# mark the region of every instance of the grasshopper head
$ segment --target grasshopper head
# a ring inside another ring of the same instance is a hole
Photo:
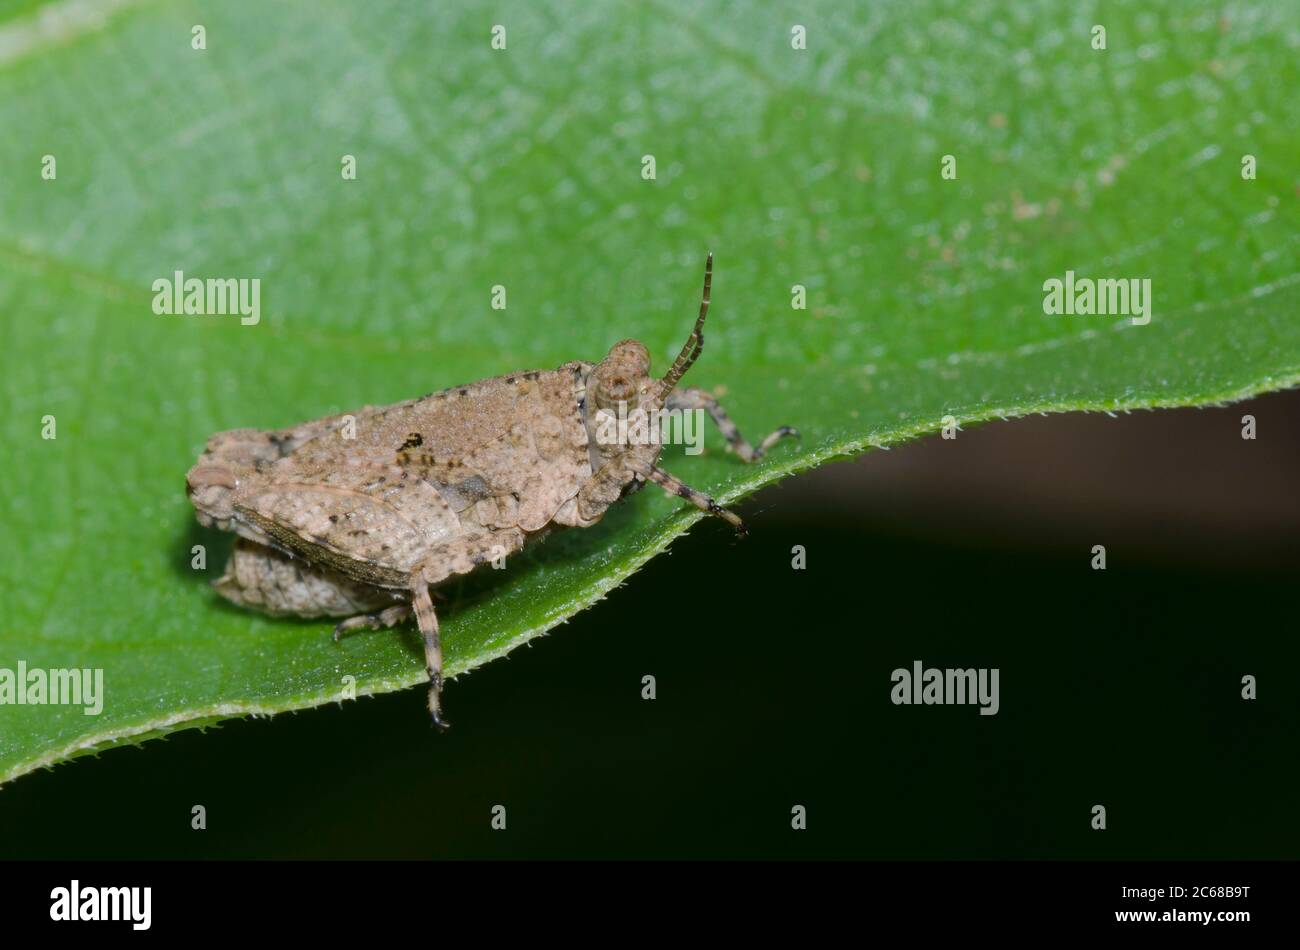
[[[708,311],[713,257],[708,255],[700,313],[686,344],[663,378],[651,378],[649,350],[637,340],[624,340],[613,346],[605,359],[591,368],[585,380],[584,422],[588,433],[588,451],[593,479],[580,493],[575,514],[581,524],[593,523],[612,502],[642,485],[662,454],[662,413],[675,386],[699,356],[703,345],[703,325]]]
[[[625,472],[627,482],[633,480],[632,470],[627,463],[635,459],[653,465],[661,450],[656,410],[662,406],[659,396],[660,381],[649,376],[650,363],[648,349],[637,340],[624,340],[615,345],[604,360],[594,366],[587,377],[585,421],[588,430],[590,459],[593,472],[603,470]]]
[[[655,381],[649,377],[650,360],[646,347],[637,340],[624,340],[612,347],[608,355],[592,371],[588,384],[596,409],[618,413],[621,404],[626,412],[631,412],[655,391]]]
[[[709,308],[712,268],[712,253],[707,258],[699,316],[684,346],[664,377],[651,379],[649,351],[637,340],[624,340],[612,347],[607,357],[592,369],[587,379],[588,397],[586,419],[589,434],[593,435],[592,468],[598,471],[608,460],[629,454],[643,467],[657,460],[662,445],[656,435],[659,411],[663,410],[674,388],[701,353],[703,346],[703,327]]]

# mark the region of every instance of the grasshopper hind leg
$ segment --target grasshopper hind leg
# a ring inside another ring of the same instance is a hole
[[[429,679],[428,705],[433,724],[440,730],[446,730],[450,724],[443,718],[441,706],[442,671],[442,656],[439,626],[427,583],[417,581],[413,586],[411,607],[414,612],[424,645],[427,672]]]
[[[443,718],[441,706],[442,660],[439,626],[433,604],[432,596],[426,584],[420,583],[413,586],[411,603],[398,604],[374,614],[363,614],[346,619],[336,625],[333,636],[337,643],[345,634],[362,629],[376,630],[395,626],[415,616],[423,642],[429,686],[428,705],[434,726],[444,731],[451,725]]]

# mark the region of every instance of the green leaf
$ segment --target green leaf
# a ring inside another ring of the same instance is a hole
[[[759,2],[707,6],[530,1],[474,8],[369,2],[65,3],[11,5],[0,27],[0,337],[3,440],[0,668],[102,668],[106,702],[97,717],[71,706],[0,706],[0,782],[73,756],[250,713],[267,714],[337,701],[350,675],[360,696],[424,682],[413,631],[329,639],[330,623],[267,618],[223,604],[205,583],[221,568],[229,540],[195,527],[182,479],[211,432],[240,426],[273,428],[509,371],[601,357],[617,339],[642,338],[662,369],[690,330],[706,249],[718,254],[708,343],[688,382],[725,389],[724,403],[750,438],[789,422],[805,436],[752,467],[725,453],[714,432],[702,457],[669,449],[665,467],[728,502],[794,471],[936,431],[947,414],[961,423],[1062,410],[1110,410],[1215,403],[1297,383],[1300,368],[1295,91],[1300,77],[1294,4],[1159,2],[1082,11],[1057,4],[817,3],[793,15]],[[651,489],[621,504],[595,529],[563,533],[495,572],[450,585],[443,611],[448,672],[458,675],[527,642],[611,591],[700,516]],[[261,320],[154,314],[152,283],[179,270],[190,276],[261,279]],[[1069,270],[1088,278],[1150,278],[1153,319],[1044,314],[1044,282]],[[193,545],[207,546],[208,572],[190,569]],[[493,24],[507,26],[506,50],[491,49]],[[1093,23],[1107,27],[1107,49],[1092,49]],[[791,48],[795,23],[807,28],[807,50]],[[490,307],[493,286],[507,287],[507,309]],[[206,27],[206,50],[191,48],[195,21]],[[940,177],[942,156],[955,156],[957,179]],[[356,156],[357,179],[343,179],[343,156]],[[1242,178],[1245,154],[1257,158],[1257,179]],[[45,415],[56,417],[57,439],[41,438]],[[807,309],[792,308],[794,285],[806,287]],[[44,155],[55,156],[57,178],[41,178]]]

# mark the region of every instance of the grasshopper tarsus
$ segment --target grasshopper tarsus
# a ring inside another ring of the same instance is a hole
[[[399,604],[387,608],[377,613],[354,616],[341,621],[334,627],[332,638],[336,643],[341,642],[342,637],[349,632],[362,629],[377,630],[395,626],[411,616],[413,609],[409,604]]]
[[[441,699],[442,677],[440,671],[431,670],[429,674],[430,679],[428,697],[428,705],[432,726],[440,732],[445,732],[449,729],[451,724],[443,717],[441,706]]]

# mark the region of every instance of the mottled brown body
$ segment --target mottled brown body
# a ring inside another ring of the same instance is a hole
[[[714,399],[698,390],[674,391],[678,380],[700,354],[711,276],[710,254],[700,315],[690,339],[666,377],[652,380],[646,347],[633,339],[617,343],[601,363],[571,362],[550,371],[529,371],[488,379],[385,407],[372,407],[278,431],[244,429],[215,434],[186,479],[199,521],[240,535],[225,575],[215,584],[219,593],[236,603],[275,614],[349,617],[335,631],[392,625],[414,613],[424,639],[433,721],[443,726],[440,710],[441,649],[429,587],[516,552],[554,526],[590,527],[623,495],[648,479],[743,528],[737,517],[657,467],[661,444],[604,444],[594,437],[597,412],[625,409],[706,408],[742,459],[750,462],[792,429],[778,429],[755,450],[745,441]]]

